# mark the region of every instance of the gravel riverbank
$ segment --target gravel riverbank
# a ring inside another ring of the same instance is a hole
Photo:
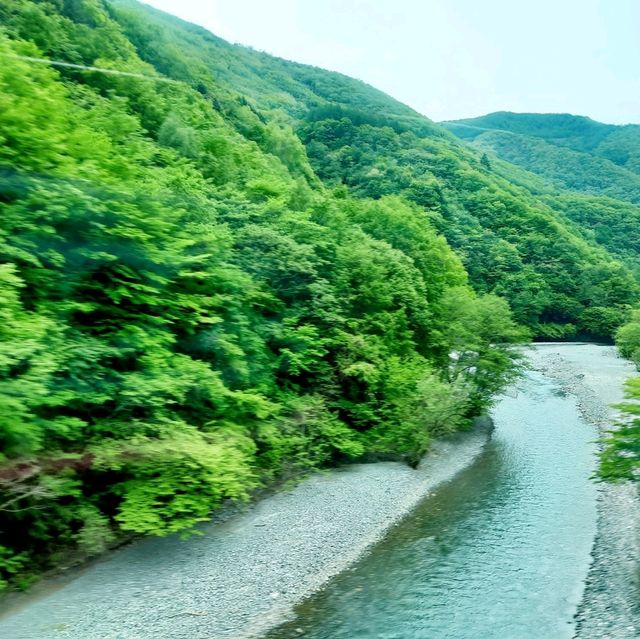
[[[0,636],[15,639],[236,639],[254,637],[287,618],[293,606],[351,564],[431,491],[468,466],[481,452],[490,434],[490,423],[487,418],[472,432],[437,442],[417,470],[392,462],[348,466],[312,477],[291,490],[271,496],[224,522],[202,526],[202,536],[183,541],[176,538],[144,540],[119,550],[90,567],[73,580],[0,619]]]
[[[48,585],[39,595],[29,597],[0,618],[0,637],[16,639],[248,639],[257,637],[287,618],[297,604],[355,561],[428,494],[466,468],[480,455],[489,436],[490,425],[485,423],[472,432],[436,443],[417,471],[392,462],[347,466],[322,474],[316,474],[294,488],[265,499],[223,521],[215,521],[200,528],[203,535],[183,541],[175,537],[144,540],[115,551],[72,578]],[[640,635],[640,542],[640,501],[635,485],[598,485],[598,522],[590,569],[576,617],[576,639],[638,639]],[[558,382],[561,390],[574,395],[583,418],[603,431],[611,427],[616,412],[609,405],[621,401],[623,381],[636,371],[607,346],[548,344],[526,350],[533,368]]]
[[[629,483],[618,485],[600,484],[598,496],[598,525],[592,553],[592,560],[582,600],[576,615],[576,639],[638,639],[640,634],[640,500],[637,487]],[[579,408],[584,418],[598,427],[603,434],[612,427],[617,412],[610,406],[623,400],[623,382],[637,372],[631,364],[617,355],[615,349],[592,345],[581,345],[571,349],[564,345],[538,345],[530,356],[534,368],[557,380],[563,389],[577,397]],[[572,359],[579,348],[579,365]]]

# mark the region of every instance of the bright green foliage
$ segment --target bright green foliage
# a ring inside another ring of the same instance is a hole
[[[48,427],[36,418],[36,410],[46,403],[52,374],[57,367],[52,349],[58,346],[55,339],[56,327],[47,317],[25,311],[19,297],[20,289],[24,287],[24,282],[17,276],[15,267],[11,264],[2,264],[0,268],[0,460],[42,448]]]
[[[629,321],[619,328],[616,334],[616,344],[622,356],[633,360],[640,371],[640,310],[636,310],[631,313]]]
[[[106,441],[95,449],[95,468],[99,470],[125,472],[129,478],[117,486],[116,493],[122,499],[115,519],[124,530],[150,534],[165,534],[185,529],[208,519],[213,506],[225,499],[246,499],[248,490],[256,484],[251,464],[256,447],[250,439],[229,429],[208,433],[179,422],[162,423],[161,434],[155,437],[141,436],[115,442]]]
[[[419,358],[407,359],[391,358],[386,364],[380,386],[385,399],[381,409],[384,418],[379,424],[365,434],[365,440],[370,451],[382,454],[402,454],[410,464],[415,465],[428,448],[431,438],[457,430],[467,424],[466,416],[471,412],[472,385],[463,379],[455,382],[446,382],[425,366],[425,362]]]
[[[610,332],[639,294],[635,278],[580,227],[577,214],[559,214],[554,204],[501,176],[501,163],[482,159],[432,122],[361,82],[228,44],[198,28],[132,2],[0,0],[0,422],[0,580],[23,585],[23,574],[56,562],[62,547],[98,554],[123,532],[161,535],[188,531],[226,501],[244,499],[265,482],[299,476],[311,468],[366,456],[393,456],[415,464],[433,437],[465,426],[517,372],[518,359],[510,345],[528,338],[518,321],[541,335],[561,337],[577,330]],[[55,67],[29,61],[25,55],[122,71],[133,76]]]
[[[229,81],[219,81],[206,56],[183,43],[183,25],[160,31],[136,9],[118,9],[97,0],[72,2],[0,2],[4,32],[0,36],[0,404],[0,584],[27,585],[24,575],[57,560],[61,548],[74,546],[87,554],[99,553],[124,532],[160,535],[188,531],[225,501],[245,499],[265,481],[295,477],[313,467],[370,454],[417,460],[432,437],[464,425],[512,375],[515,357],[506,344],[522,337],[503,302],[488,325],[487,299],[471,291],[464,268],[436,227],[437,217],[397,195],[374,200],[325,188],[309,162],[292,106],[281,91],[265,97],[266,81],[236,73],[254,55],[201,34],[206,46],[222,46],[232,69]],[[299,88],[298,97],[330,103],[353,81],[313,70],[315,92],[305,88],[304,68],[254,54],[278,69],[276,81]],[[43,57],[142,74],[150,79],[53,68],[24,58]],[[404,126],[437,132],[435,126],[399,104],[388,113]],[[348,97],[359,108],[395,102],[362,84],[362,94]],[[455,349],[470,365],[454,369],[449,354]],[[457,311],[464,315],[464,330],[451,329]],[[180,81],[156,82],[159,72]]]
[[[640,477],[640,402],[640,378],[633,378],[626,383],[626,396],[630,401],[617,406],[622,410],[623,420],[605,442],[605,448],[601,456],[600,476],[604,479],[612,481],[629,480],[638,481]]]
[[[625,395],[627,399],[632,400],[617,406],[622,412],[622,418],[615,431],[610,434],[606,440],[604,449],[601,455],[601,463],[600,474],[603,479],[616,481],[623,480],[631,480],[638,481],[640,477],[640,402],[640,378],[634,378],[627,381]],[[627,323],[620,327],[616,334],[616,344],[621,355],[632,360],[640,371],[640,310],[633,310],[630,315]]]
[[[612,262],[605,252],[591,244],[555,213],[548,205],[492,174],[488,174],[483,164],[459,151],[455,153],[440,140],[421,138],[410,132],[399,133],[389,126],[380,128],[361,117],[350,119],[340,109],[330,113],[326,108],[322,113],[332,118],[308,122],[300,131],[316,170],[324,180],[347,183],[357,195],[378,198],[399,193],[428,211],[433,221],[461,256],[476,290],[499,293],[510,301],[516,318],[542,337],[569,337],[577,331],[606,330],[609,337],[618,324],[593,323],[593,306],[611,306],[620,316],[628,302],[638,299],[639,285],[626,267]],[[608,298],[603,304],[590,296],[593,270],[607,273],[622,284],[611,286]]]

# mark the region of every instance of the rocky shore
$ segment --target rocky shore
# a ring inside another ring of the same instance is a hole
[[[637,639],[640,635],[640,501],[637,486],[630,483],[613,485],[599,484],[597,533],[592,552],[592,560],[582,600],[576,615],[576,639]],[[558,352],[556,345],[548,344],[539,346],[529,355],[534,368],[557,380],[565,391],[575,396],[584,419],[596,425],[603,435],[612,428],[618,412],[610,406],[623,400],[623,385],[625,380],[637,373],[630,363],[616,355],[615,349],[583,345],[579,367],[571,359],[571,351],[564,349]]]
[[[182,541],[176,537],[143,540],[113,552],[72,579],[52,584],[36,598],[30,597],[0,618],[0,636],[23,639],[249,639],[258,637],[291,616],[293,607],[359,558],[393,526],[431,492],[469,466],[481,453],[492,429],[487,418],[472,431],[436,443],[416,471],[395,462],[350,465],[312,476],[292,489],[270,496],[238,513],[200,527],[201,536]],[[637,639],[640,635],[639,599],[640,505],[636,485],[598,485],[598,523],[591,564],[576,618],[576,639]],[[552,344],[540,344],[526,352],[533,368],[557,381],[562,391],[574,395],[583,418],[605,433],[615,421],[615,410],[609,406],[622,400],[623,381],[635,373],[632,365],[615,355],[615,350],[586,344],[574,349]]]
[[[313,476],[294,488],[265,499],[224,522],[214,522],[201,528],[201,536],[184,541],[176,537],[145,540],[118,550],[58,589],[52,588],[43,596],[0,619],[0,636],[15,639],[236,639],[256,637],[286,619],[294,606],[356,560],[431,491],[471,464],[481,451],[489,437],[491,424],[487,417],[471,432],[436,442],[416,471],[396,462],[351,465]]]

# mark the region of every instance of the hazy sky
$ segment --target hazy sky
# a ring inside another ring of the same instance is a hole
[[[148,0],[149,4],[199,24],[227,40],[248,45],[285,58],[342,72],[370,83],[435,120],[475,116],[498,110],[542,112],[569,112],[612,123],[640,122],[640,0],[182,0]]]

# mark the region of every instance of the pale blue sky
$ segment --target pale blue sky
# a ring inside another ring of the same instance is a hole
[[[640,122],[640,0],[350,0],[146,0],[149,4],[201,25],[220,36],[289,59],[337,71],[364,80],[435,120],[476,116],[499,110],[542,112],[569,112],[612,123]]]

